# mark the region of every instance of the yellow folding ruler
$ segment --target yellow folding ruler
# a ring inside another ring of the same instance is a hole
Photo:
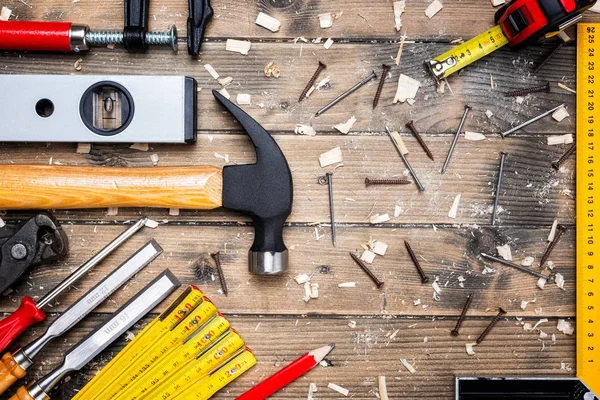
[[[596,395],[600,395],[600,23],[579,23],[578,28],[577,43],[576,146],[576,269],[577,288],[576,303],[577,375]]]

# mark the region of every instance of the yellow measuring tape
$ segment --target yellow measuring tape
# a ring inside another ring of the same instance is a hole
[[[176,327],[185,317],[191,311],[203,302],[203,293],[196,287],[190,286],[160,315],[146,326],[142,331],[97,374],[72,400],[89,399],[95,398],[110,382],[114,376],[107,377],[108,373],[112,371],[122,371],[136,358],[145,350],[157,341],[164,335]]]
[[[576,307],[577,375],[595,394],[600,395],[600,100],[600,24],[579,23],[578,27],[577,44],[577,81],[576,128],[577,132],[576,149],[576,240],[577,284]]]
[[[461,69],[487,55],[509,43],[500,26],[498,24],[489,30],[457,46],[443,54],[427,62],[427,65],[430,69],[432,73],[438,81]]]

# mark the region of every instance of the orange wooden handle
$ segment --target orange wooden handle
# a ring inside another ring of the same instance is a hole
[[[30,394],[27,390],[25,386],[21,386],[17,391],[15,395],[11,396],[9,400],[35,400]]]
[[[7,352],[2,356],[0,363],[0,394],[4,393],[7,389],[19,379],[23,378],[27,372],[22,368],[19,365],[15,360],[11,353]]]
[[[222,169],[209,166],[156,167],[134,168],[27,165],[0,165],[0,209],[65,209],[119,207],[150,207],[196,209],[211,209],[220,207],[222,203]]]

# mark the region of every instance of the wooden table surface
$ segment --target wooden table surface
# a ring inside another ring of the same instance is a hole
[[[259,364],[214,398],[231,399],[310,349],[335,342],[329,367],[318,367],[273,397],[277,399],[305,399],[310,381],[318,383],[318,400],[343,397],[326,387],[330,381],[349,389],[352,399],[377,399],[377,376],[386,375],[390,399],[451,399],[455,376],[574,376],[575,339],[556,330],[557,319],[566,318],[575,324],[574,159],[570,159],[559,173],[549,166],[568,146],[547,146],[546,135],[574,133],[575,95],[556,87],[558,82],[575,88],[575,42],[565,45],[536,77],[532,68],[555,47],[552,43],[530,47],[516,53],[504,48],[448,79],[452,90],[440,94],[422,62],[449,49],[451,40],[471,38],[493,25],[494,9],[488,0],[446,0],[444,9],[430,20],[424,15],[428,0],[409,1],[402,19],[408,35],[399,67],[393,64],[401,36],[394,28],[392,1],[213,0],[215,16],[208,27],[200,59],[190,59],[182,42],[177,55],[160,47],[141,55],[104,47],[79,55],[0,52],[0,72],[10,74],[111,74],[190,75],[198,80],[198,142],[191,145],[153,145],[148,152],[129,149],[127,145],[94,145],[90,154],[75,154],[76,144],[36,144],[4,143],[0,148],[0,162],[108,166],[152,166],[151,154],[159,155],[159,165],[226,165],[215,153],[229,156],[230,164],[250,163],[254,158],[252,145],[235,120],[215,102],[209,90],[220,87],[202,66],[208,62],[223,76],[234,77],[228,92],[252,94],[252,105],[242,107],[272,134],[288,159],[294,179],[294,207],[284,234],[290,253],[290,272],[282,277],[254,277],[247,272],[247,252],[254,234],[248,217],[224,210],[206,211],[182,210],[178,217],[162,209],[120,209],[117,216],[107,216],[107,210],[54,211],[69,236],[71,252],[65,261],[33,270],[0,305],[3,315],[14,310],[23,294],[39,298],[124,229],[129,222],[144,215],[161,222],[157,229],[144,229],[48,308],[50,318],[20,337],[21,345],[33,340],[61,312],[148,239],[155,238],[166,251],[67,335],[56,340],[38,356],[31,375],[39,378],[60,363],[63,353],[165,268],[170,268],[184,284],[197,284],[229,319],[256,354]],[[1,0],[19,20],[75,21],[99,29],[118,29],[123,26],[121,1]],[[564,291],[552,283],[538,290],[535,278],[498,265],[488,274],[478,255],[509,243],[515,263],[530,255],[538,260],[546,248],[548,232],[555,219],[569,228],[550,258],[565,280]],[[410,151],[409,159],[427,190],[419,193],[414,185],[365,188],[364,177],[401,177],[406,170],[386,134],[385,125],[400,132]],[[339,105],[315,119],[314,112],[371,71],[380,72],[382,63],[393,65],[378,106],[373,112],[371,105],[377,82],[373,81]],[[150,29],[160,31],[175,23],[185,38],[187,1],[150,1]],[[69,398],[127,342],[123,337],[82,370],[57,385],[52,398]],[[371,268],[386,282],[380,291],[348,256],[371,238],[390,245],[385,257],[378,257]],[[203,253],[221,251],[230,294],[220,295],[217,274],[195,275],[194,261]],[[460,139],[446,175],[439,172],[466,103],[473,107],[463,129],[486,134],[486,140],[477,142]],[[572,115],[560,123],[547,118],[504,140],[497,134],[564,101]],[[422,82],[414,105],[392,103],[400,72]],[[296,100],[320,60],[328,66],[321,76],[331,76],[331,85],[298,104]],[[491,227],[491,210],[500,152],[508,151],[498,226]],[[334,171],[334,197],[338,236],[338,247],[331,246],[327,187],[317,184],[318,176]],[[294,283],[293,276],[314,271],[319,265],[330,265],[329,274],[316,274],[312,281],[319,284],[320,297],[305,304],[303,287]],[[434,301],[432,285],[421,283],[402,242],[409,240],[428,274],[439,279],[440,299]],[[500,307],[509,312],[471,357],[465,351],[465,343],[474,341]],[[522,105],[502,92],[546,82],[551,81],[552,92],[528,95]],[[319,167],[318,155],[337,146],[343,151],[343,167]],[[429,160],[403,124],[412,119],[433,152],[435,161]],[[251,39],[252,47],[248,56],[224,51],[226,38]],[[459,338],[450,334],[468,293],[475,296]],[[275,34],[253,23],[260,10],[281,20],[281,30]],[[539,332],[524,332],[522,322],[534,323],[548,317],[541,329],[557,340],[539,340]],[[318,13],[343,13],[328,30],[319,28]],[[331,127],[354,116],[358,119],[348,136]],[[293,133],[298,123],[312,125],[318,133],[314,138]],[[272,60],[281,68],[281,78],[266,77],[262,69]],[[328,51],[321,44],[293,40],[333,37],[335,43]],[[369,215],[389,213],[392,220],[378,225],[369,225]],[[462,195],[456,219],[448,218],[448,212],[456,195]],[[9,212],[4,220],[25,220],[27,212]],[[134,328],[134,333],[166,306],[165,302]],[[406,358],[417,371],[412,375],[399,361]],[[358,281],[356,288],[338,288],[339,282]],[[82,57],[82,71],[75,71],[74,62]],[[598,21],[597,14],[588,13],[583,20]],[[399,216],[393,217],[396,204],[403,209]],[[521,300],[535,301],[522,310]]]

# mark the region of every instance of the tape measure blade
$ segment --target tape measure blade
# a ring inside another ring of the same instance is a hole
[[[600,68],[600,63],[595,65],[600,49],[600,23],[580,23],[578,27],[577,50],[576,130],[577,134],[576,147],[576,272],[577,279],[576,316],[577,375],[596,395],[600,394],[600,251],[598,247],[600,227],[600,155],[598,151],[600,147],[600,122],[598,115],[600,104],[596,100],[600,94],[600,75],[595,68]]]

